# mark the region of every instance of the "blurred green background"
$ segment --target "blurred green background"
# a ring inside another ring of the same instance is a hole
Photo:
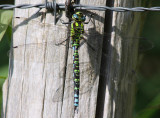
[[[5,80],[8,75],[8,71],[9,59],[8,52],[10,47],[10,43],[12,32],[12,27],[11,23],[12,21],[13,11],[11,10],[0,10],[0,107],[2,107],[2,87]],[[14,1],[12,0],[7,0],[3,1],[0,1],[0,4],[14,4]],[[0,111],[0,115],[1,117],[1,113]]]
[[[133,113],[134,118],[159,118],[160,116],[160,65],[160,39],[159,41],[160,35],[160,12],[145,12],[145,17],[143,30],[141,35],[146,38],[152,41],[154,45],[154,48],[144,53],[143,54],[143,60],[141,60],[141,64],[139,66],[139,71],[135,74],[139,75],[136,77],[138,78],[136,90],[136,100],[135,104],[134,115]],[[0,104],[2,104],[2,85],[6,78],[8,73],[8,61],[9,63],[8,54],[11,37],[11,33],[12,29],[11,26],[11,22],[7,25],[2,23],[3,20],[2,15],[4,18],[4,13],[9,15],[8,16],[8,22],[9,22],[12,12],[10,11],[6,12],[2,11],[0,11],[0,38],[3,37],[0,43],[0,56],[1,54],[0,63]],[[146,7],[159,6],[160,6],[160,1],[156,1],[144,0],[146,1],[142,1],[142,5]],[[14,4],[13,0],[7,0],[5,1],[0,1],[0,4]]]
[[[160,12],[146,12],[145,14],[146,16],[144,22],[144,26],[142,32],[142,36],[143,36],[152,41],[154,45],[154,48],[144,53],[143,54],[143,58],[139,67],[138,78],[137,88],[136,93],[136,101],[134,114],[134,118],[160,118]],[[153,1],[150,0],[146,1],[142,1],[145,3],[143,3],[145,7],[153,7],[160,6],[160,1],[157,0]]]

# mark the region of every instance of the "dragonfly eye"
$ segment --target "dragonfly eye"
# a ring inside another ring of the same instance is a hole
[[[86,17],[84,15],[81,19],[82,22],[83,20],[83,23],[86,19]]]
[[[72,18],[75,20],[78,20],[78,15],[77,14],[73,14]]]

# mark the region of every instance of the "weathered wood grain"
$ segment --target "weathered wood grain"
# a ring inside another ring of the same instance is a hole
[[[52,98],[53,93],[57,90],[59,84],[63,84],[63,79],[59,78],[59,73],[64,73],[65,62],[66,58],[66,50],[65,46],[60,46],[58,47],[54,45],[52,47],[48,46],[49,42],[42,45],[37,44],[30,48],[27,44],[34,43],[39,43],[53,41],[58,42],[61,38],[61,37],[66,35],[64,31],[65,31],[65,26],[55,26],[54,23],[53,17],[49,12],[45,17],[45,10],[42,10],[40,14],[35,15],[37,8],[32,8],[30,9],[24,9],[26,10],[19,9],[15,9],[14,17],[13,22],[13,39],[12,46],[14,46],[26,44],[22,47],[11,50],[10,59],[10,67],[9,86],[6,109],[5,118],[38,118],[45,117],[47,118],[60,117],[62,102],[53,103]],[[26,0],[16,0],[14,4],[26,4],[24,3],[33,4],[44,3],[44,0],[36,0],[34,1],[30,0],[24,1]],[[59,27],[64,27],[60,32]]]
[[[74,117],[73,104],[73,96],[69,98],[67,103],[66,100],[55,102],[53,100],[53,96],[56,92],[59,87],[60,86],[64,87],[68,86],[64,80],[66,78],[72,78],[72,75],[68,74],[71,72],[67,67],[67,75],[65,75],[65,70],[66,64],[72,64],[72,50],[69,51],[69,55],[66,54],[67,48],[64,46],[57,46],[53,45],[52,48],[49,43],[42,43],[51,41],[54,42],[59,42],[62,37],[66,37],[66,27],[59,22],[58,22],[56,26],[53,24],[54,20],[53,16],[49,13],[45,15],[45,10],[42,10],[41,13],[34,15],[38,8],[24,9],[15,9],[13,21],[13,35],[12,46],[20,46],[10,51],[10,71],[8,81],[8,91],[6,99],[4,102],[7,101],[4,108],[4,118],[38,118],[42,117],[47,118],[57,118],[64,117],[62,118]],[[91,76],[86,73],[81,73],[81,89],[86,82],[90,79],[94,79],[92,90],[87,91],[80,96],[80,100],[79,117],[95,117],[96,102],[96,98],[98,85],[98,73],[93,76],[93,72]],[[80,50],[80,63],[87,63],[81,66],[81,71],[86,69],[91,68],[91,71],[97,69],[95,72],[99,72],[100,58],[91,63],[89,54],[86,49],[82,47]],[[14,4],[35,4],[42,3],[45,1],[39,0],[32,1],[30,0],[25,1],[23,0],[16,0]],[[101,32],[103,31],[103,26],[104,17],[100,19],[95,20]],[[105,1],[94,1],[93,4],[98,4],[105,5]],[[104,16],[104,12],[96,12],[97,15]],[[86,29],[90,28],[95,27],[91,22]],[[39,43],[31,48],[29,44],[34,44]],[[81,4],[87,4],[86,1],[81,1]],[[65,89],[64,96],[69,94]],[[62,15],[61,19],[66,20],[66,18]],[[57,0],[59,3],[64,1]],[[87,88],[87,83],[84,87]],[[98,46],[100,46],[101,42]],[[70,90],[73,91],[73,89]]]
[[[99,87],[99,92],[97,104],[98,104],[97,108],[96,117],[99,118],[132,118],[134,102],[135,93],[136,75],[133,73],[136,71],[138,52],[138,38],[140,34],[143,23],[141,19],[141,14],[143,14],[144,13],[128,12],[120,12],[122,13],[113,12],[113,16],[112,19],[110,17],[111,23],[111,27],[106,28],[107,32],[111,32],[111,36],[110,43],[109,43],[105,40],[104,39],[103,46],[103,52],[107,53],[108,57],[102,57],[101,68],[101,74],[106,73],[100,77]],[[116,7],[132,7],[141,6],[141,1],[125,0],[115,0],[113,6]],[[112,15],[109,14],[108,16],[112,16]],[[108,21],[109,22],[110,21],[106,19],[106,21]]]
[[[54,22],[54,16],[50,13],[46,14],[46,10],[44,9],[38,14],[34,15],[38,8],[33,8],[29,9],[15,9],[13,21],[13,35],[12,46],[22,45],[10,52],[10,67],[8,80],[4,86],[3,91],[3,118],[80,118],[131,118],[132,114],[134,99],[134,89],[135,85],[134,76],[131,70],[135,70],[136,66],[138,51],[138,40],[136,39],[129,38],[127,43],[123,40],[127,40],[122,36],[138,36],[140,31],[140,13],[133,13],[129,12],[119,13],[114,12],[112,17],[112,22],[106,22],[106,26],[109,30],[113,29],[111,39],[103,39],[102,36],[104,28],[105,12],[101,11],[81,11],[88,16],[92,12],[94,15],[92,21],[87,25],[85,25],[85,30],[92,33],[85,36],[95,50],[91,50],[89,46],[85,45],[82,45],[79,50],[80,64],[80,100],[78,113],[74,113],[74,102],[72,70],[73,58],[73,50],[66,47],[67,43],[65,41],[64,45],[56,46],[55,43],[61,42],[64,37],[67,37],[67,27],[61,24],[59,19],[55,27]],[[114,6],[122,6],[131,7],[140,5],[140,2],[130,0],[130,2],[116,0],[114,2]],[[106,5],[106,0],[81,0],[79,4],[92,5]],[[14,4],[26,4],[24,3],[33,4],[44,3],[44,0],[16,0]],[[60,15],[61,20],[67,21],[63,11]],[[64,3],[64,0],[57,0],[57,3]],[[106,54],[102,54],[102,46],[103,48],[103,52],[108,52]],[[93,35],[98,34],[100,35]]]

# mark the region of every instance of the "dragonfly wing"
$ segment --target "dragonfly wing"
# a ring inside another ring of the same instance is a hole
[[[68,99],[74,96],[74,87],[73,86],[69,86],[65,87],[62,85],[54,92],[53,97],[53,102],[60,102],[64,100],[62,99]]]
[[[11,55],[16,53],[16,54],[20,55],[24,55],[23,54],[25,50],[25,53],[26,51],[28,55],[32,55],[33,51],[37,52],[33,54],[36,55],[34,56],[41,57],[43,51],[46,51],[47,54],[49,55],[49,54],[53,56],[54,58],[53,51],[53,50],[57,50],[58,49],[63,47],[61,46],[66,46],[66,42],[63,40],[67,40],[66,39],[65,37],[61,39],[57,41],[57,40],[50,41],[46,41],[38,43],[29,43],[18,45],[14,45],[16,46],[11,47],[8,53],[8,54],[11,58]],[[14,56],[14,59],[17,60],[22,60],[23,57],[19,56]],[[39,60],[34,60],[37,61]],[[22,51],[23,49],[24,51]],[[32,57],[34,57],[33,55]],[[32,61],[31,59],[30,61]],[[65,42],[62,42],[63,41]],[[59,44],[60,43],[62,44]]]
[[[37,61],[39,61],[37,60],[34,58],[38,56],[39,56],[39,59],[40,62],[41,58],[41,54],[45,48],[46,43],[45,45],[45,43],[36,44],[38,43],[34,44],[33,42],[33,44],[29,44],[17,45],[11,48],[9,52],[10,59],[12,57],[14,57],[14,60],[20,61],[24,60],[25,56],[29,56],[33,58],[30,58],[31,63],[33,61]],[[36,51],[36,53],[33,53],[33,51]],[[12,55],[14,56],[11,56]]]
[[[93,46],[96,41],[95,41],[97,36],[99,38],[97,39],[107,40],[109,42],[111,37],[114,37],[115,41],[121,42],[125,44],[131,44],[132,42],[132,47],[136,47],[133,45],[136,44],[135,41],[139,40],[139,52],[142,52],[147,51],[153,48],[154,46],[154,45],[151,40],[147,39],[143,37],[130,36],[126,36],[121,34],[109,33],[99,33],[101,32],[97,30],[99,29],[92,28],[88,28],[90,29],[85,29],[83,34],[83,38],[81,39],[85,40],[81,45],[80,43],[80,48],[83,44],[87,43],[87,44],[92,50],[96,50],[92,47],[95,47]],[[65,42],[68,41],[69,41],[70,37],[69,35],[68,37],[64,37],[60,40],[62,41],[56,42],[57,46],[64,45],[62,46],[66,46]],[[65,34],[69,34],[71,29],[67,28],[69,29],[65,30]],[[130,40],[133,39],[135,40]],[[64,28],[63,29],[64,31]],[[76,33],[75,34],[76,36]]]
[[[139,52],[145,52],[152,49],[154,46],[153,42],[150,40],[143,37],[133,37],[125,36],[115,35],[117,36],[113,35],[115,36],[115,41],[122,42],[120,43],[127,44],[131,44],[133,48],[136,46],[136,41],[139,41]],[[101,34],[94,32],[96,33],[93,33],[85,32],[84,36],[86,37],[82,39],[86,40],[81,44],[79,45],[81,46],[86,43],[87,43],[88,47],[92,49],[94,51],[95,51],[94,46],[90,45],[92,44],[91,41],[89,41],[91,38],[93,42],[95,38],[96,40],[96,37],[100,37],[104,40],[107,40],[109,42],[112,35],[108,33],[105,33]]]
[[[71,70],[67,73],[69,74],[69,78],[65,78],[65,85],[60,85],[60,86],[54,93],[53,98],[53,102],[60,102],[64,99],[69,99],[73,98],[74,94],[74,84],[72,74],[73,76],[73,70],[72,68],[73,64],[69,64],[66,68],[68,68],[68,70]],[[94,79],[89,76],[91,78],[81,80],[80,78],[80,84],[79,93],[80,95],[88,93],[92,88],[94,81]],[[87,68],[83,70],[81,68],[80,71],[80,76],[83,76],[85,72],[86,73],[88,74],[86,75],[90,75],[92,74],[93,76],[94,72],[93,71],[92,73],[90,68]],[[80,63],[80,67],[84,65],[85,64],[87,63]]]
[[[153,47],[154,49],[154,45],[152,41],[150,40],[148,40],[144,38],[145,39],[140,40],[139,43],[139,52],[142,53],[143,53],[152,49]]]

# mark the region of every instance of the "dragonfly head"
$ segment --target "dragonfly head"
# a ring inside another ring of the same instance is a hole
[[[87,19],[86,18],[83,13],[79,12],[76,12],[76,13],[72,15],[72,19],[76,21],[83,22]]]

